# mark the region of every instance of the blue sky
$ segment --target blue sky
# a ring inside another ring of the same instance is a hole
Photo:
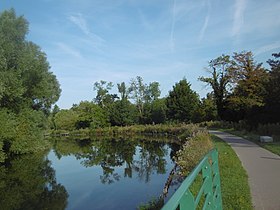
[[[192,85],[193,89],[202,97],[211,90],[198,80],[198,76],[206,76],[207,62],[223,54],[230,54],[244,50],[253,51],[257,62],[264,62],[270,58],[273,52],[280,52],[280,0],[275,0],[122,0],[0,0],[0,11],[13,7],[18,15],[24,15],[31,27],[27,38],[40,46],[47,55],[52,71],[57,77],[63,91],[57,104],[62,108],[70,108],[73,103],[78,103],[82,100],[92,100],[96,95],[93,89],[93,83],[100,80],[112,81],[115,85],[123,81],[127,83],[138,75],[143,77],[146,83],[157,81],[161,84],[162,96],[166,96],[173,85],[185,76]]]

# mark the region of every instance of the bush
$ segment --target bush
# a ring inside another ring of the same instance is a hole
[[[182,149],[177,152],[177,154],[176,163],[181,167],[181,171],[182,175],[187,175],[198,163],[201,159],[207,152],[213,148],[213,145],[210,136],[206,130],[202,130],[204,131],[199,131],[196,135],[192,137],[184,144]]]

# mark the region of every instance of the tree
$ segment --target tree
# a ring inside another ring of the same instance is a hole
[[[176,83],[174,87],[173,85],[173,90],[170,91],[168,97],[166,98],[167,114],[169,120],[177,120],[181,122],[189,122],[193,121],[194,115],[194,113],[198,107],[199,102],[199,98],[197,94],[191,89],[190,85],[185,78]]]
[[[76,129],[76,124],[78,120],[78,113],[70,109],[71,110],[61,110],[55,115],[54,120],[55,124],[57,129],[66,130],[72,130]]]
[[[160,99],[155,99],[151,104],[151,111],[150,122],[153,123],[157,124],[159,123],[163,123],[165,122],[167,117],[166,116],[167,109],[166,104],[166,99],[164,98]]]
[[[217,107],[218,116],[222,119],[223,119],[223,115],[225,103],[226,98],[231,87],[231,81],[232,77],[230,74],[231,63],[230,56],[228,55],[222,55],[217,58],[210,61],[208,71],[210,72],[211,76],[212,77],[199,77],[199,80],[206,83],[212,87],[216,105]]]
[[[200,119],[197,121],[206,121],[217,120],[218,117],[217,110],[213,94],[207,94],[206,98],[202,98],[201,103],[199,108],[199,112],[198,114]]]
[[[77,129],[86,128],[93,127],[91,128],[103,127],[107,126],[109,122],[108,116],[106,110],[102,109],[101,107],[97,105],[92,102],[86,101],[81,101],[78,105],[72,108],[72,109],[77,115],[77,119],[75,123],[76,130]]]
[[[61,91],[57,79],[50,70],[50,67],[45,54],[36,44],[26,40],[26,36],[28,31],[28,22],[23,16],[17,17],[14,9],[0,13],[0,114],[0,121],[2,122],[7,120],[7,124],[14,125],[4,129],[0,136],[0,152],[6,154],[19,154],[31,152],[44,148],[44,142],[42,141],[42,131],[47,124],[46,117],[49,113],[52,105],[58,100]],[[17,131],[14,134],[12,131],[13,129]],[[0,154],[1,161],[3,156]]]
[[[41,110],[48,113],[52,105],[58,100],[61,91],[59,87],[59,84],[55,76],[49,71],[50,67],[47,61],[45,53],[41,51],[40,47],[33,43],[25,40],[25,37],[28,31],[28,24],[24,17],[16,17],[14,9],[9,11],[4,11],[0,16],[0,21],[1,25],[0,30],[0,56],[1,60],[0,65],[0,76],[1,80],[0,85],[0,107],[5,107],[17,112],[19,112],[22,107],[26,107],[38,110]]]
[[[262,118],[265,118],[265,122],[274,122],[272,123],[280,122],[279,115],[280,117],[280,108],[279,110],[280,104],[280,55],[280,51],[279,53],[275,53],[271,55],[275,58],[274,59],[270,59],[266,62],[270,65],[271,69],[269,72],[269,79],[266,85],[266,91],[267,93],[265,99],[266,104],[265,107],[265,116]]]
[[[136,79],[131,79],[129,90],[131,93],[131,98],[134,99],[135,103],[139,113],[140,118],[143,117],[144,108],[145,96],[146,85],[143,82],[143,78],[139,76],[137,76]]]
[[[143,82],[143,78],[137,75],[136,79],[131,79],[129,90],[131,94],[131,98],[134,99],[138,111],[139,117],[140,124],[141,123],[145,123],[149,117],[151,111],[150,108],[151,103],[155,100],[159,98],[160,94],[159,83],[157,82],[152,82],[148,85]]]
[[[116,126],[122,126],[131,125],[137,122],[137,112],[136,108],[130,101],[126,99],[121,99],[123,100],[118,100],[113,103],[110,107],[109,116],[111,125]]]
[[[118,90],[120,94],[121,97],[119,98],[122,100],[127,100],[130,93],[130,91],[128,87],[127,89],[125,82],[121,82],[123,83],[117,84],[118,88]]]
[[[264,106],[265,102],[265,98],[266,92],[265,86],[269,78],[268,72],[263,68],[261,63],[256,63],[253,56],[252,52],[244,52],[238,53],[234,53],[233,60],[230,71],[231,77],[234,84],[234,88],[231,95],[228,98],[227,108],[232,111],[231,119],[236,121],[241,120],[247,118],[251,115],[255,115],[255,110],[259,110],[259,108]]]
[[[98,91],[97,92],[97,94],[94,100],[94,101],[102,107],[104,108],[105,107],[109,104],[113,102],[116,98],[118,98],[116,94],[109,94],[109,92],[112,88],[114,83],[101,80],[100,82],[95,82],[94,85],[94,90]]]

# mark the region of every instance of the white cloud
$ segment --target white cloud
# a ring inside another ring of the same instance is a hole
[[[242,26],[244,22],[244,13],[246,6],[246,0],[235,0],[235,8],[233,22],[232,32],[232,36],[238,36],[240,32]]]
[[[171,25],[170,38],[170,46],[171,52],[174,52],[175,44],[174,36],[175,20],[176,16],[175,18],[176,14],[176,0],[173,0],[172,11],[172,21]]]
[[[76,25],[87,35],[91,34],[90,33],[90,30],[89,29],[86,21],[83,17],[82,14],[78,13],[75,15],[70,15],[69,20]]]
[[[82,57],[79,51],[75,49],[64,43],[59,42],[59,43],[56,44],[60,50],[67,54],[72,56],[76,58],[82,58]]]
[[[263,46],[255,50],[255,55],[260,55],[260,54],[268,52],[273,50],[280,49],[280,41],[279,41],[269,44]]]
[[[204,36],[206,30],[208,26],[208,24],[210,17],[211,5],[209,0],[206,1],[207,7],[207,14],[205,18],[204,23],[200,31],[199,38],[199,42],[201,42]]]
[[[105,40],[101,37],[91,31],[88,25],[86,20],[81,13],[77,13],[69,16],[69,20],[81,29],[84,34],[91,38],[95,40],[96,43],[100,44],[105,42]]]

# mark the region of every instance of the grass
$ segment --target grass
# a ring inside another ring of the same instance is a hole
[[[223,209],[244,209],[248,210],[253,209],[249,186],[248,181],[248,177],[246,172],[242,166],[240,160],[230,146],[216,136],[212,136],[212,138],[214,145],[218,150],[219,154],[219,166],[221,178],[221,185],[222,195]]]
[[[252,133],[253,132],[242,131],[231,129],[218,129],[227,132],[234,135],[242,137],[257,144],[262,147],[270,151],[275,154],[279,155],[280,157],[280,145],[279,136],[273,136],[274,142],[268,143],[261,143],[259,140],[259,135]]]

